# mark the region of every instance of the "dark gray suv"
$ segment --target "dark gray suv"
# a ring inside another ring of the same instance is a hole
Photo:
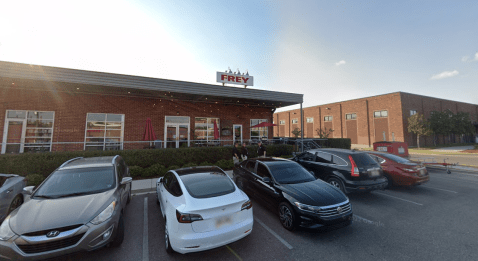
[[[376,161],[371,158],[369,154],[361,151],[342,149],[321,148],[307,151],[294,157],[293,160],[297,162],[310,171],[317,177],[329,183],[338,188],[345,193],[354,192],[366,192],[379,189],[384,189],[387,185],[387,181],[384,177],[382,168]]]
[[[35,190],[32,186],[24,188],[25,193],[30,195],[23,204],[9,215],[0,226],[0,259],[22,260],[45,259],[84,250],[89,251],[108,245],[118,246],[123,242],[124,232],[123,214],[126,204],[131,200],[131,183],[132,179],[129,174],[129,170],[124,161],[119,155],[113,157],[75,158],[67,161],[46,178]]]

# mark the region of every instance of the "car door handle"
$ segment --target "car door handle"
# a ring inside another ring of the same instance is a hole
[[[12,189],[8,190],[5,192],[8,194],[14,190]]]

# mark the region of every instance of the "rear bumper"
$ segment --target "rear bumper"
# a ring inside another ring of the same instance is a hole
[[[429,175],[423,176],[414,176],[403,174],[405,175],[396,175],[392,177],[394,184],[398,185],[399,186],[410,186],[419,185],[428,182],[430,178],[429,179]]]
[[[381,179],[373,180],[359,181],[355,181],[349,182],[344,184],[347,192],[364,192],[376,190],[384,190],[387,185],[388,184],[386,179],[384,178],[379,178]]]

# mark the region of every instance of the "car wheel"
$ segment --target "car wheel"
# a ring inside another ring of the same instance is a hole
[[[385,188],[391,188],[393,186],[393,182],[391,178],[389,176],[385,175],[384,176],[385,180],[386,178],[387,184]]]
[[[170,254],[174,253],[174,251],[171,246],[169,238],[169,234],[167,226],[167,222],[165,222],[165,243],[166,251],[169,255]]]
[[[335,187],[339,189],[344,193],[345,193],[345,191],[342,183],[339,179],[335,178],[330,178],[326,181],[330,184]]]
[[[124,225],[123,216],[121,215],[119,219],[118,225],[115,236],[111,244],[112,247],[119,247],[122,243],[124,239]]]
[[[283,227],[290,231],[294,230],[297,222],[295,213],[291,205],[285,202],[283,202],[279,204],[279,215],[280,221]]]
[[[21,195],[17,195],[13,200],[10,205],[8,209],[7,215],[9,214],[21,205],[22,205],[23,201],[23,197]]]

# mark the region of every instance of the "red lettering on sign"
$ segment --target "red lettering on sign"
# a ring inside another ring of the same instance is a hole
[[[236,77],[236,82],[241,83],[241,80],[244,78],[242,77]]]
[[[225,80],[227,76],[228,75],[223,75],[225,74],[221,75],[221,80]]]
[[[244,83],[248,83],[246,82],[250,79],[248,78],[246,78],[242,77],[242,78],[244,81]]]
[[[235,76],[228,76],[228,81],[234,81],[235,79],[234,80]]]

